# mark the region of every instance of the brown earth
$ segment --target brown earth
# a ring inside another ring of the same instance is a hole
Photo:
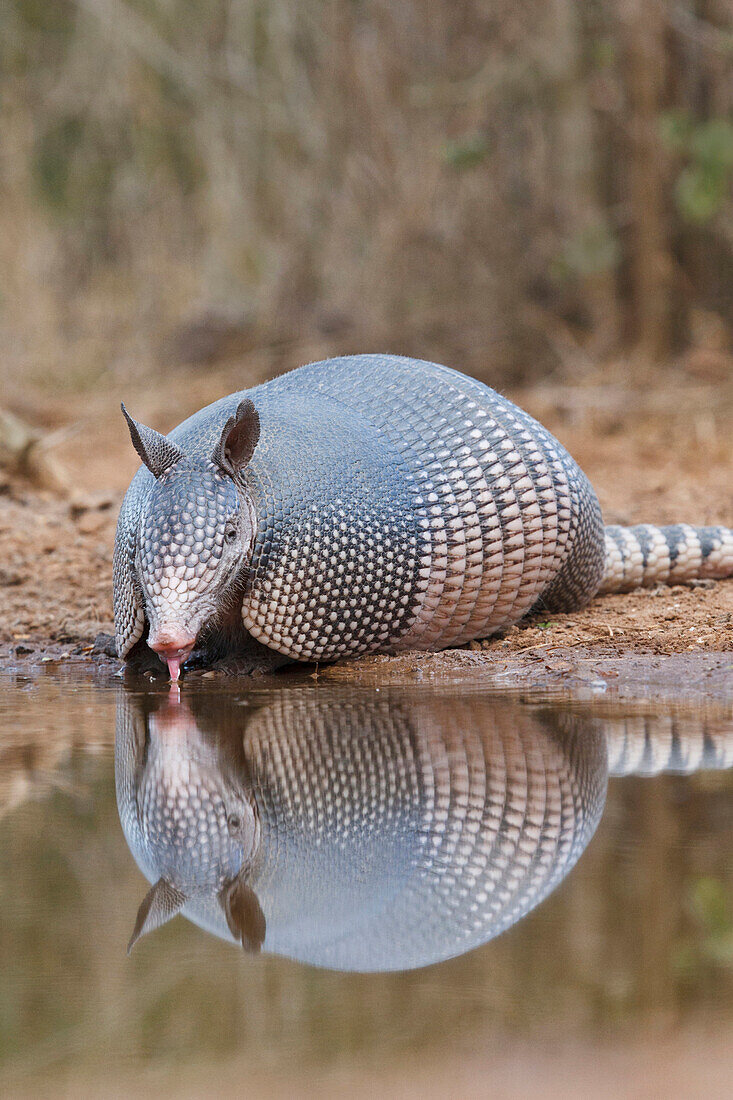
[[[119,412],[119,398],[123,395],[136,416],[165,431],[207,401],[260,379],[265,371],[254,366],[199,373],[178,371],[137,392],[93,394],[71,398],[33,399],[34,416],[62,438],[53,454],[69,487],[66,495],[41,489],[10,475],[0,475],[0,667],[27,657],[89,655],[97,633],[111,631],[111,564],[116,514],[125,488],[137,464]],[[733,446],[730,435],[733,382],[705,382],[670,369],[668,389],[648,391],[630,383],[628,365],[621,364],[577,386],[548,385],[510,394],[559,437],[586,471],[597,490],[607,522],[680,522],[733,524]],[[567,662],[569,649],[592,660],[644,653],[658,655],[733,650],[733,585],[732,581],[685,587],[659,588],[597,599],[584,611],[537,618],[510,629],[505,636],[472,644],[463,656],[429,657],[433,671],[469,659],[473,665],[509,657],[533,665],[539,653]],[[28,417],[28,407],[15,409]]]

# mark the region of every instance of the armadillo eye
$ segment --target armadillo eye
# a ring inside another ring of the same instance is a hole
[[[230,522],[226,524],[224,531],[224,540],[228,543],[232,543],[236,540],[237,534],[237,529],[235,524]]]
[[[230,835],[238,832],[241,827],[241,819],[235,814],[230,814],[227,818],[227,824]]]

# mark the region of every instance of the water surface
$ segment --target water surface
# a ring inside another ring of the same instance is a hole
[[[344,688],[286,676],[278,687],[208,681],[184,684],[179,705],[156,686],[64,680],[50,673],[5,682],[0,707],[4,736],[0,759],[0,943],[0,1082],[13,1091],[108,1075],[155,1071],[158,1091],[176,1090],[201,1065],[225,1067],[236,1057],[265,1082],[273,1066],[297,1080],[315,1068],[337,1068],[363,1080],[408,1057],[448,1058],[501,1048],[510,1038],[621,1036],[651,1022],[729,1027],[733,1018],[733,782],[733,718],[727,705],[614,701],[602,694],[562,702],[550,694],[498,694],[473,681],[416,687]],[[141,900],[160,878],[171,887],[158,925],[125,956]]]

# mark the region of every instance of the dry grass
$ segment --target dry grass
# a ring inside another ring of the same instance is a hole
[[[662,74],[650,105],[641,93],[632,42],[635,5],[599,0],[585,5],[537,0],[445,3],[295,0],[206,0],[193,6],[183,0],[10,0],[0,22],[0,183],[1,375],[15,411],[61,389],[72,393],[149,379],[167,357],[210,361],[254,345],[279,364],[327,351],[390,350],[437,358],[496,382],[533,381],[553,370],[577,379],[612,348],[642,341],[641,316],[661,300],[659,345],[703,351],[702,369],[729,375],[733,314],[733,207],[728,200],[733,84],[730,9],[725,3],[659,5],[650,46]],[[653,196],[662,225],[656,255],[638,258],[639,231],[650,213],[637,194]],[[678,203],[679,180],[697,170],[705,209],[695,218]],[[690,146],[659,137],[673,109],[690,114]],[[639,265],[654,278],[637,279]]]

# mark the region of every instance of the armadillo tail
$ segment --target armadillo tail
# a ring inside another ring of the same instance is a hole
[[[696,527],[684,524],[662,527],[645,524],[631,527],[605,526],[606,556],[604,578],[598,591],[602,593],[619,592],[661,584],[687,583],[693,580],[710,578],[715,579],[733,576],[733,530],[720,526]]]
[[[697,712],[687,714],[683,712],[666,715],[630,715],[624,718],[604,719],[603,726],[607,744],[609,773],[616,776],[629,775],[654,775],[664,772],[689,773],[702,769],[733,769],[733,731],[727,718],[713,714],[708,717]]]

